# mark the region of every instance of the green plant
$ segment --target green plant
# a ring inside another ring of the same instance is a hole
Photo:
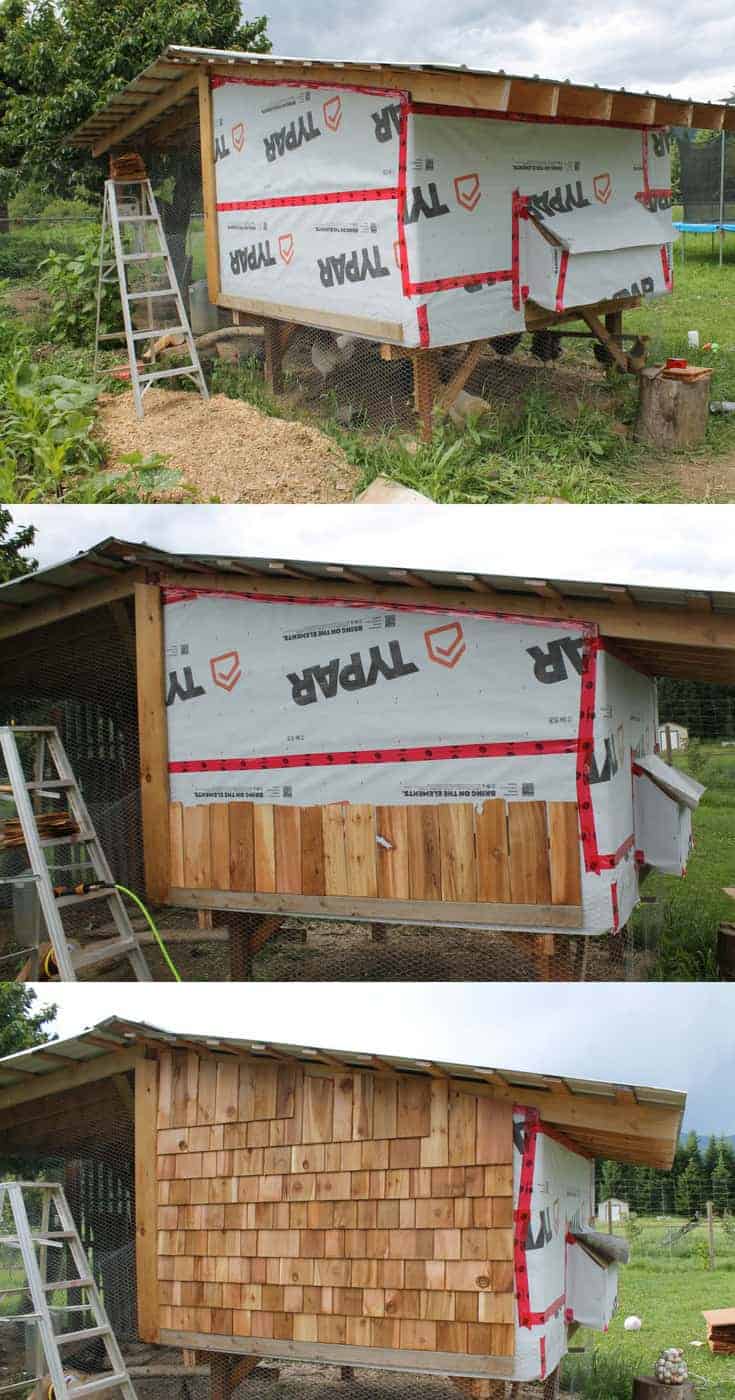
[[[142,503],[147,504],[157,501],[163,495],[180,494],[189,490],[185,485],[180,470],[166,467],[167,458],[156,451],[146,456],[137,451],[121,457],[124,467],[100,471],[91,476],[83,478],[66,492],[64,499],[69,504]]]
[[[69,254],[52,251],[40,266],[43,280],[51,302],[48,324],[48,332],[51,338],[62,343],[80,346],[92,336],[95,328],[99,266],[98,232],[93,236],[88,236],[82,248],[77,252]],[[119,294],[115,284],[106,282],[103,286],[100,328],[102,332],[112,329],[116,314],[119,325],[120,309]]]
[[[90,410],[98,392],[94,386],[44,372],[38,365],[32,363],[24,351],[20,351],[0,380],[0,497],[8,502],[63,498],[68,473],[95,468],[102,460],[102,447],[89,436],[94,419]]]

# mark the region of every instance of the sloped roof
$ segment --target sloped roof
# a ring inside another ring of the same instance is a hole
[[[672,1163],[687,1097],[678,1091],[600,1081],[365,1052],[335,1050],[228,1037],[183,1034],[112,1016],[77,1036],[0,1058],[0,1127],[9,1151],[23,1149],[23,1133],[13,1129],[13,1118],[22,1107],[36,1100],[42,1113],[54,1092],[61,1094],[130,1068],[130,1054],[179,1048],[208,1053],[231,1054],[366,1070],[425,1075],[486,1084],[501,1098],[538,1108],[542,1122],[564,1134],[573,1146],[588,1154],[667,1168]],[[59,1148],[63,1151],[63,1132],[59,1131]]]

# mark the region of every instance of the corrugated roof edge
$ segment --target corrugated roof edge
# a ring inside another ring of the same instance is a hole
[[[453,571],[411,566],[383,566],[347,562],[257,558],[201,554],[173,553],[142,542],[125,541],[111,535],[88,549],[38,571],[0,584],[0,610],[16,608],[19,612],[52,597],[58,600],[60,583],[71,591],[92,581],[84,571],[85,563],[106,563],[115,573],[150,564],[181,571],[252,573],[257,577],[292,577],[337,582],[346,571],[368,584],[378,583],[411,588],[416,579],[430,587],[476,590],[478,584],[489,592],[506,592],[534,598],[548,591],[571,601],[581,599],[631,602],[643,606],[685,606],[690,610],[698,601],[704,611],[735,614],[735,594],[724,590],[664,587],[579,580],[543,579],[467,571]],[[54,585],[43,594],[43,579]]]
[[[437,1069],[452,1077],[487,1082],[489,1075],[512,1087],[554,1090],[554,1085],[561,1085],[567,1093],[611,1099],[621,1089],[632,1092],[640,1104],[684,1109],[687,1095],[682,1091],[555,1075],[398,1056],[378,1051],[339,1050],[326,1047],[301,1046],[277,1041],[255,1040],[180,1032],[147,1023],[111,1016],[87,1028],[78,1035],[0,1057],[0,1110],[3,1091],[24,1082],[27,1064],[44,1058],[62,1060],[61,1052],[73,1059],[92,1059],[105,1054],[105,1048],[97,1043],[100,1037],[109,1040],[111,1049],[150,1039],[164,1046],[201,1046],[211,1051],[233,1047],[239,1052],[270,1058],[294,1058],[314,1063],[335,1061],[356,1067],[379,1068],[425,1074]],[[63,1066],[59,1064],[33,1073],[34,1082]]]

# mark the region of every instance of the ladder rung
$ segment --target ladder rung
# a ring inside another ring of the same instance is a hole
[[[118,223],[132,223],[157,222],[155,215],[152,215],[118,215]]]
[[[129,1379],[126,1372],[118,1372],[75,1387],[73,1393],[75,1397],[79,1397],[100,1392],[127,1383]]]
[[[45,1282],[42,1286],[44,1292],[51,1292],[90,1287],[93,1285],[94,1281],[90,1276],[85,1278],[77,1279]]]
[[[80,844],[84,844],[95,839],[93,832],[81,830],[73,834],[59,837],[45,837],[40,839],[40,844],[42,848]]]
[[[187,328],[182,325],[173,325],[142,331],[134,332],[132,337],[134,341],[182,332],[185,336]]]
[[[123,254],[122,261],[126,263],[147,261],[159,259],[168,259],[168,253],[164,250],[157,252],[152,252],[129,254]]]
[[[108,1325],[102,1325],[64,1334],[60,1333],[55,1334],[55,1339],[58,1346],[65,1345],[84,1340],[88,1340],[102,1335],[111,1334],[112,1328]]]
[[[169,286],[168,288],[141,292],[130,292],[126,294],[126,299],[129,301],[152,298],[169,297],[175,297],[176,293],[173,287]]]
[[[125,339],[125,331],[123,330],[117,332],[105,333],[98,336],[98,342],[114,340]]]
[[[116,893],[113,884],[103,889],[91,891],[79,894],[68,894],[57,896],[56,901],[57,907],[64,907],[93,901],[103,899],[109,899]]]
[[[138,946],[135,938],[131,937],[106,939],[103,945],[90,948],[74,956],[74,967],[76,971],[95,965],[100,962],[126,955]]]
[[[187,365],[161,371],[140,375],[139,379],[141,383],[150,382],[159,379],[169,378],[190,373],[201,374],[201,368],[193,363]]]
[[[75,780],[70,778],[68,779],[56,779],[44,781],[31,781],[26,783],[26,786],[29,791],[52,789],[68,789],[76,786]]]

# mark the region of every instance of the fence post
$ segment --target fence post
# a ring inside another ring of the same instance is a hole
[[[612,1200],[609,1198],[607,1202],[607,1214],[608,1234],[613,1234],[613,1215]]]
[[[708,1238],[709,1260],[709,1269],[714,1271],[715,1267],[714,1219],[713,1218],[713,1203],[711,1200],[706,1202]]]
[[[667,724],[665,727],[665,739],[666,763],[671,764],[672,753],[671,726]]]

